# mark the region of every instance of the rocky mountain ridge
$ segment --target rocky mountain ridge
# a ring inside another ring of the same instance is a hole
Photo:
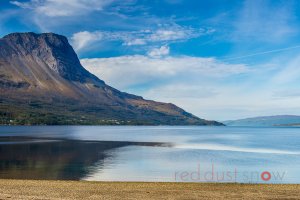
[[[136,124],[159,125],[223,125],[214,121],[208,121],[197,117],[170,103],[164,103],[146,100],[139,96],[125,93],[109,86],[103,81],[86,70],[81,64],[75,52],[69,43],[66,37],[52,33],[45,33],[41,34],[31,33],[12,33],[0,39],[0,115],[2,124]]]

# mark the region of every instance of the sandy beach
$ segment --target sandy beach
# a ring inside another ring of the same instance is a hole
[[[52,199],[135,199],[218,199],[299,199],[300,195],[300,185],[263,185],[259,184],[255,185],[249,184],[238,184],[192,183],[157,183],[123,182],[97,182],[75,181],[48,181],[26,180],[2,180],[0,182],[0,199]]]

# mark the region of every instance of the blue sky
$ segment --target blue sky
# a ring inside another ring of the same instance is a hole
[[[203,1],[195,0],[64,0],[30,0],[8,1],[2,0],[0,4],[0,37],[12,32],[53,32],[67,36],[80,58],[83,66],[109,84],[121,90],[144,96],[145,98],[174,103],[202,118],[221,120],[232,119],[263,115],[294,114],[300,114],[300,34],[300,2],[291,0],[250,0],[246,1],[224,0]]]

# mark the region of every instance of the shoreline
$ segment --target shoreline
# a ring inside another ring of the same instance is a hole
[[[287,198],[295,199],[300,196],[300,184],[251,184],[229,183],[203,183],[161,182],[104,182],[82,181],[47,180],[27,180],[5,179],[0,179],[0,199],[71,199],[157,199],[242,199],[289,199]]]

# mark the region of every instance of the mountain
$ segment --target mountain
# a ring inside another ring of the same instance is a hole
[[[300,116],[290,115],[279,115],[277,116],[272,116],[256,117],[243,119],[237,120],[232,120],[224,121],[223,123],[228,126],[299,126],[300,124]]]
[[[122,92],[105,84],[105,82],[89,72],[82,66],[75,52],[68,42],[66,37],[52,33],[34,34],[36,33],[12,33],[0,39],[0,116],[1,124],[133,124],[156,125],[224,125],[215,121],[208,121],[197,117],[170,103],[163,103],[143,99],[142,97]]]

